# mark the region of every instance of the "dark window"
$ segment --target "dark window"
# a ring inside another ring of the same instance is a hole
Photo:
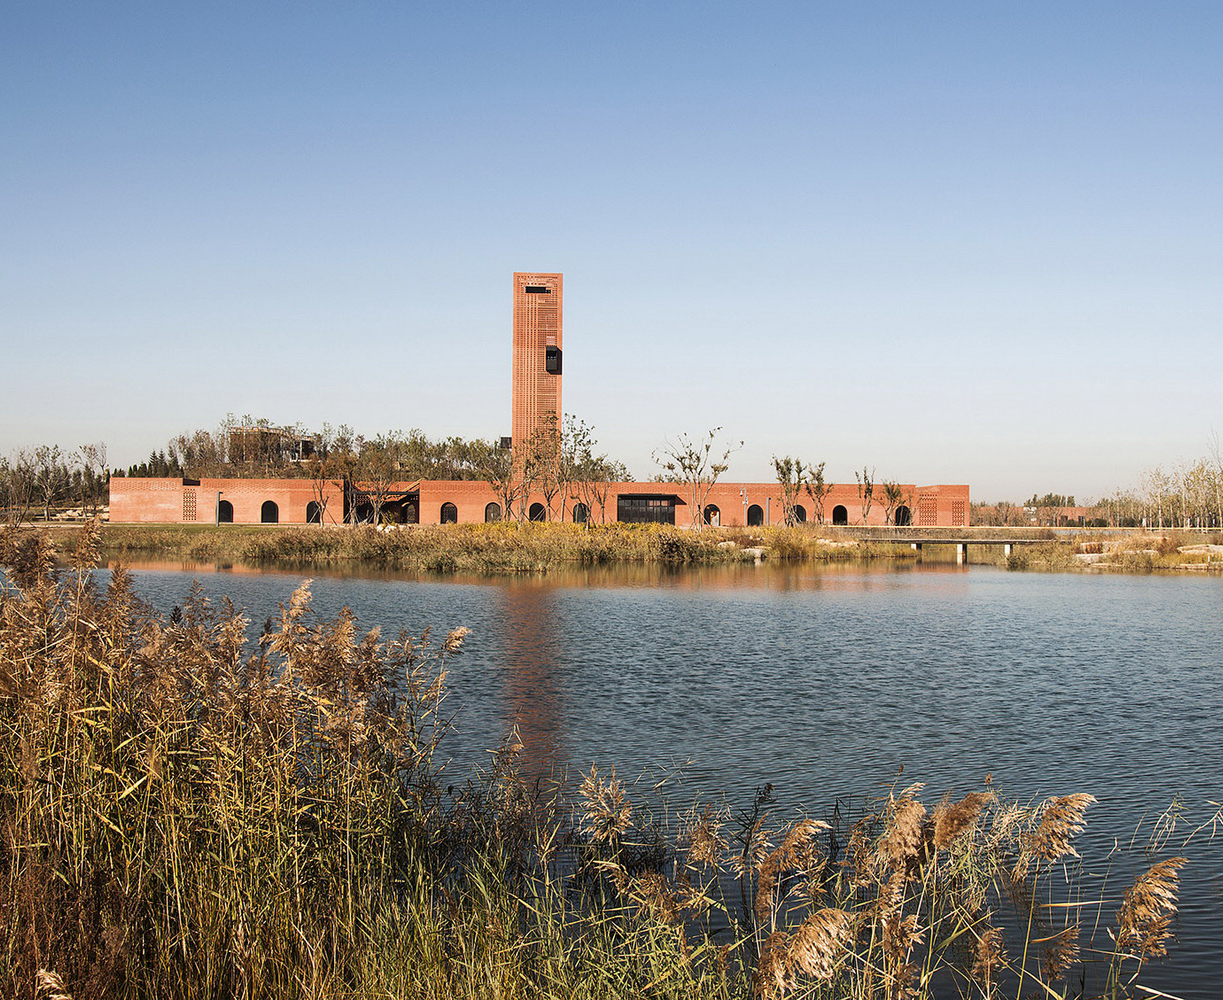
[[[574,523],[586,523],[589,518],[589,511],[586,505],[582,503],[576,503],[572,510],[572,518]]]
[[[493,502],[486,505],[484,519],[486,523],[491,523],[500,522],[502,518],[502,514],[501,509],[498,503]]]
[[[221,500],[218,502],[217,515],[218,523],[233,523],[234,515],[232,503],[226,500]]]
[[[794,510],[794,518],[796,523],[805,523],[807,520],[807,513],[805,507],[802,505],[795,505]]]
[[[453,503],[447,502],[442,505],[440,511],[440,521],[442,524],[457,523],[457,508]]]
[[[541,522],[546,520],[546,510],[543,504],[535,503],[530,506],[529,513],[529,520],[534,521]]]
[[[530,294],[550,294],[550,289],[545,286],[539,285],[526,285],[524,288],[525,293]]]
[[[553,346],[547,346],[546,351],[545,369],[550,374],[562,374],[562,353],[560,348]]]
[[[617,520],[626,523],[675,523],[675,498],[671,496],[622,495],[617,498]]]
[[[308,503],[306,510],[306,519],[307,523],[321,523],[322,519],[322,508],[320,503],[316,501],[312,501]]]
[[[264,502],[261,508],[261,523],[278,523],[278,505],[273,501],[269,500]]]
[[[510,450],[512,447],[512,436],[501,436],[499,446],[501,450]]]
[[[898,526],[910,526],[912,522],[912,515],[909,507],[905,505],[901,505],[896,508],[894,519],[894,523]]]
[[[837,505],[833,508],[832,517],[832,523],[835,525],[848,525],[848,515],[847,508],[843,505]]]
[[[187,486],[200,486],[200,480],[198,479],[182,478],[182,485]]]
[[[754,504],[748,508],[747,515],[747,522],[748,526],[762,526],[764,518],[763,508],[760,505]]]
[[[704,523],[709,525],[720,526],[720,510],[716,505],[710,504],[705,507],[704,514]]]

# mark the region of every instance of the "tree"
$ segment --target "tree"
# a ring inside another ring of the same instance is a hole
[[[834,486],[829,483],[825,483],[824,476],[825,463],[821,462],[818,466],[808,468],[808,476],[803,488],[812,500],[813,510],[819,524],[823,524],[825,520],[824,515],[825,500]]]
[[[81,480],[82,484],[81,499],[82,506],[90,508],[91,515],[96,516],[106,494],[108,476],[107,467],[107,447],[103,441],[80,445],[77,454],[82,473]]]
[[[362,491],[369,501],[372,511],[372,523],[381,525],[383,509],[388,501],[394,485],[400,476],[399,457],[403,436],[401,432],[389,432],[364,443],[358,459],[357,476],[360,480]]]
[[[901,506],[912,507],[911,498],[902,485],[894,481],[884,480],[881,485],[885,510],[885,524],[895,524],[895,512]]]
[[[786,456],[780,459],[774,454],[772,461],[781,490],[784,522],[788,527],[798,523],[796,513],[797,502],[800,492],[807,484],[807,477],[810,471],[801,460]]]
[[[45,521],[50,521],[50,508],[66,499],[71,477],[59,445],[40,445],[35,448],[32,458],[32,465],[34,494],[43,507]]]
[[[561,475],[571,499],[582,503],[587,511],[587,527],[593,520],[597,509],[600,524],[606,520],[606,506],[613,483],[630,481],[631,477],[623,464],[609,459],[605,454],[596,454],[597,443],[593,435],[593,429],[583,421],[571,415],[567,415],[562,433],[561,446]]]
[[[480,447],[474,451],[473,458],[483,480],[487,482],[501,504],[503,516],[507,520],[515,516],[515,509],[523,494],[524,484],[512,449],[500,447],[497,442],[480,442]]]
[[[875,471],[864,466],[861,473],[855,471],[861,516],[861,523],[865,525],[874,499]]]
[[[34,480],[34,466],[32,454],[24,449],[19,449],[10,459],[0,460],[0,502],[3,506],[6,524],[11,527],[16,527],[28,518],[35,499]]]
[[[554,413],[548,412],[539,422],[526,444],[524,451],[524,472],[532,472],[530,479],[544,498],[547,519],[552,520],[554,502],[559,495],[562,499],[562,521],[563,517],[563,501],[566,493],[565,464],[562,460],[562,432]]]
[[[652,456],[655,463],[678,484],[686,487],[692,522],[699,530],[703,528],[705,500],[721,475],[727,471],[731,454],[743,446],[743,442],[723,444],[716,439],[723,428],[719,426],[710,430],[701,438],[694,441],[685,432],[673,441],[668,439]]]

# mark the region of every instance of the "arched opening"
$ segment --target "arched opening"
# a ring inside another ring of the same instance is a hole
[[[574,523],[586,523],[589,518],[589,511],[586,505],[580,502],[575,504],[572,510],[572,518]]]
[[[713,526],[720,526],[720,511],[716,504],[708,504],[704,510],[704,523]]]
[[[217,516],[218,523],[233,523],[234,517],[233,507],[231,502],[227,500],[220,500],[218,503]]]
[[[912,515],[909,507],[905,505],[901,505],[896,508],[894,519],[894,523],[898,526],[910,526],[912,522]]]
[[[262,504],[261,511],[261,523],[268,523],[273,524],[278,523],[278,506],[274,501],[268,500]]]
[[[793,511],[795,523],[805,523],[807,520],[807,512],[804,506],[800,504],[796,504]]]
[[[748,509],[747,516],[747,522],[748,526],[763,526],[764,514],[762,507],[756,504],[752,504]]]
[[[485,523],[493,523],[500,522],[502,518],[502,512],[499,504],[495,502],[487,503],[484,513],[484,519]]]
[[[838,504],[833,508],[832,517],[832,521],[833,525],[848,525],[848,515],[847,508],[843,505]]]
[[[417,505],[413,502],[409,502],[404,505],[403,509],[404,523],[409,524],[417,524],[419,521],[419,513]]]
[[[530,521],[542,522],[546,520],[546,510],[543,504],[537,502],[530,506],[528,517]]]
[[[307,523],[318,524],[322,523],[322,508],[320,503],[316,501],[310,501],[306,508],[306,519]]]
[[[440,523],[445,524],[450,524],[457,523],[457,508],[452,502],[445,502],[440,509]]]

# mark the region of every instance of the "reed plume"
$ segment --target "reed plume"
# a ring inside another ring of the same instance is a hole
[[[1171,936],[1171,921],[1177,910],[1177,894],[1180,870],[1188,861],[1183,857],[1172,857],[1159,862],[1138,877],[1132,886],[1125,891],[1118,915],[1117,945],[1135,956],[1142,962],[1147,958],[1165,955],[1167,942]]]

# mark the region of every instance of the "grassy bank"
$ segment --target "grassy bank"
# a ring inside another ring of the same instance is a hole
[[[1009,569],[1143,573],[1159,571],[1194,572],[1223,572],[1223,532],[1145,531],[1104,536],[1097,533],[1046,541],[1036,545],[1016,546],[1005,562]]]
[[[824,561],[913,556],[909,546],[841,538],[814,528],[712,529],[699,532],[662,525],[607,524],[588,527],[555,523],[499,524],[420,526],[379,530],[369,526],[331,527],[175,525],[104,525],[102,539],[104,550],[109,557],[172,558],[201,562],[279,564],[296,568],[361,563],[425,572],[502,573],[544,573],[555,568],[630,563],[676,565],[704,565],[754,561],[758,548],[770,559]],[[60,530],[66,538],[72,528]]]
[[[351,614],[319,621],[303,584],[252,648],[243,619],[198,597],[167,618],[140,608],[121,572],[98,592],[85,572],[97,559],[99,537],[86,532],[61,579],[45,535],[5,540],[0,554],[11,581],[0,600],[0,995],[19,997],[226,998],[683,998],[814,997],[858,1000],[932,996],[953,986],[968,996],[1060,995],[1088,962],[1104,996],[1128,996],[1138,967],[1166,947],[1182,858],[1157,859],[1123,894],[1070,864],[1092,797],[1075,793],[1029,807],[1004,803],[990,787],[928,807],[918,786],[894,790],[852,818],[782,823],[771,818],[768,788],[740,814],[696,805],[668,825],[642,807],[613,772],[590,771],[576,787],[546,786],[521,772],[512,738],[466,783],[438,774],[447,662],[461,651],[464,629],[435,640],[357,634]]]

